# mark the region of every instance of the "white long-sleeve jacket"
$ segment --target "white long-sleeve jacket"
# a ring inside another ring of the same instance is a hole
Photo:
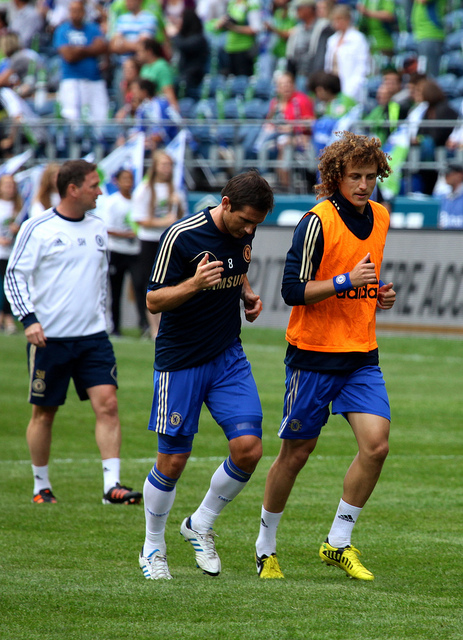
[[[329,72],[333,72],[335,63],[334,56],[337,56],[338,73],[341,85],[342,92],[362,103],[367,95],[366,86],[366,79],[370,70],[370,53],[368,41],[364,35],[353,27],[349,27],[343,35],[338,31],[328,38],[325,59],[325,71]]]
[[[12,307],[13,313],[27,326],[36,320],[40,322],[47,338],[66,338],[92,335],[106,330],[105,310],[106,304],[108,263],[107,254],[107,232],[102,220],[92,213],[88,213],[80,220],[74,221],[63,217],[52,208],[25,222],[21,227],[8,263],[4,286],[6,295]]]

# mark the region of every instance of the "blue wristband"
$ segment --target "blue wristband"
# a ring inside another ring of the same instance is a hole
[[[344,273],[333,278],[333,282],[336,293],[341,293],[346,291],[352,288],[352,286],[349,273]]]
[[[380,278],[378,285],[379,283],[379,288],[380,288],[386,284],[387,283],[384,283]]]

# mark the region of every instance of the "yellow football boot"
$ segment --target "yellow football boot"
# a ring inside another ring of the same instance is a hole
[[[336,566],[342,569],[352,578],[369,581],[374,580],[374,575],[367,569],[363,566],[359,559],[360,551],[351,545],[341,548],[337,548],[330,545],[327,540],[320,546],[319,555],[322,561],[326,564]]]

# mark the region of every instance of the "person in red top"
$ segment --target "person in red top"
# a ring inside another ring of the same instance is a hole
[[[384,284],[379,278],[390,215],[381,204],[370,200],[378,178],[382,179],[390,174],[388,157],[381,149],[381,141],[344,131],[338,135],[342,138],[324,149],[318,166],[321,184],[316,185],[317,194],[327,198],[306,214],[295,229],[292,245],[286,258],[282,289],[285,302],[293,307],[286,334],[288,345],[286,356],[286,390],[282,423],[279,432],[282,442],[280,453],[268,473],[261,516],[261,526],[256,545],[257,572],[261,578],[283,578],[276,554],[276,530],[296,478],[315,448],[322,428],[328,420],[330,413],[343,415],[350,424],[358,444],[358,451],[344,478],[343,493],[331,528],[318,553],[322,561],[340,568],[353,578],[373,581],[374,575],[360,563],[357,550],[350,544],[353,527],[378,480],[387,455],[390,418],[389,401],[379,364],[378,347],[375,334],[376,309],[390,309],[396,301],[392,283]]]
[[[276,83],[276,97],[271,100],[267,117],[268,122],[262,127],[267,139],[274,138],[278,152],[278,159],[283,161],[285,154],[285,148],[292,144],[298,151],[303,151],[306,147],[311,134],[311,122],[315,117],[314,105],[312,99],[304,93],[296,90],[293,74],[285,72],[277,76]],[[277,170],[281,186],[289,187],[289,167],[283,166]],[[308,124],[277,124],[271,121],[279,122],[283,120],[290,121],[309,120]]]

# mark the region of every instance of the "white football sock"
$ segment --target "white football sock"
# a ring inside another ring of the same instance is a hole
[[[31,464],[32,468],[34,480],[34,487],[33,494],[35,495],[42,490],[47,488],[52,489],[48,474],[48,465],[42,466],[38,466]]]
[[[269,556],[273,553],[276,553],[276,535],[278,526],[283,513],[284,512],[277,513],[267,512],[262,505],[261,514],[261,520],[259,534],[256,543],[256,554],[260,556],[264,555]]]
[[[230,502],[244,489],[251,474],[241,472],[242,481],[235,478],[238,476],[236,465],[230,470],[230,460],[229,458],[217,468],[211,479],[210,487],[200,506],[191,516],[191,525],[192,529],[200,533],[205,533],[212,528],[218,516],[225,506]],[[230,473],[234,473],[235,477],[231,477]],[[225,468],[226,466],[228,470],[228,474]]]
[[[164,491],[152,485],[147,478],[145,481],[143,491],[146,526],[145,533],[145,541],[143,547],[143,555],[146,556],[158,549],[164,556],[166,552],[165,531],[166,522],[175,499],[176,491],[176,486],[170,491]]]
[[[119,483],[120,479],[120,458],[110,458],[108,459],[102,460],[103,473],[104,487],[104,492],[105,494],[117,484]]]
[[[356,507],[345,502],[341,499],[330,531],[328,535],[328,541],[331,546],[336,547],[344,547],[351,544],[351,536],[353,528],[362,510],[362,507]]]

